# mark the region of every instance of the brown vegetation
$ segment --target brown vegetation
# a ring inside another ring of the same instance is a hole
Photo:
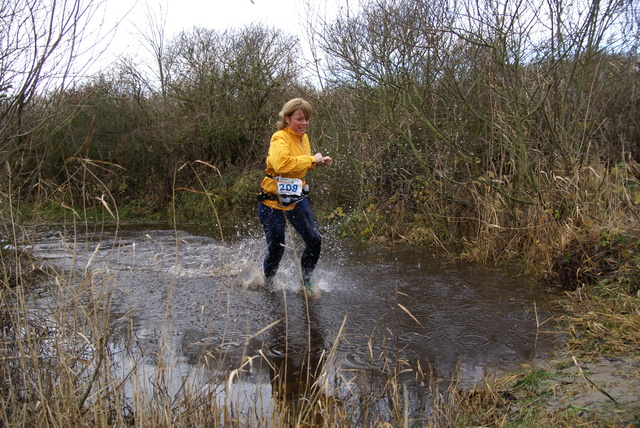
[[[82,295],[92,288],[92,277],[79,278],[78,298],[88,298],[92,305],[77,307],[52,330],[29,310],[24,297],[34,269],[16,250],[29,242],[25,225],[53,219],[87,224],[90,219],[171,218],[177,221],[254,222],[255,199],[266,151],[279,108],[286,99],[302,95],[314,104],[311,144],[333,157],[335,168],[313,173],[313,201],[328,228],[345,236],[427,246],[486,263],[524,261],[529,270],[571,292],[570,345],[585,355],[637,353],[637,311],[640,203],[640,130],[637,5],[628,1],[515,3],[387,0],[363,2],[358,13],[342,15],[330,21],[309,14],[310,39],[314,41],[315,67],[305,69],[290,35],[263,25],[225,32],[195,27],[160,45],[151,33],[146,40],[156,57],[155,78],[142,75],[135,58],[126,59],[92,79],[73,80],[71,71],[95,3],[65,0],[63,8],[51,9],[45,2],[16,0],[0,7],[0,40],[5,41],[0,59],[0,237],[2,247],[1,305],[3,380],[0,385],[5,425],[162,425],[229,422],[229,414],[206,412],[213,401],[204,395],[183,414],[169,403],[122,403],[122,392],[109,373],[105,344],[110,338],[108,311],[99,295]],[[506,399],[493,389],[481,392],[454,392],[434,413],[442,423],[507,426],[514,414],[501,412]],[[535,415],[529,422],[568,424],[561,418]],[[88,349],[97,350],[87,362]]]

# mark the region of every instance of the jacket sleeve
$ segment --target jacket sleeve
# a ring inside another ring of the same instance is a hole
[[[271,140],[269,154],[270,162],[277,175],[286,175],[303,176],[307,170],[315,168],[316,165],[314,156],[304,154],[300,155],[294,155],[291,151],[290,145],[282,135],[275,133]],[[308,148],[308,139],[306,142]]]

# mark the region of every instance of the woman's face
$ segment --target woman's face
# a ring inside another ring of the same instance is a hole
[[[309,121],[306,117],[302,110],[297,110],[289,116],[285,118],[287,124],[292,131],[299,134],[305,134]]]

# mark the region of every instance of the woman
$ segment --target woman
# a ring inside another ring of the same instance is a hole
[[[308,102],[299,97],[286,102],[279,114],[278,131],[273,134],[266,162],[265,178],[261,182],[262,192],[259,197],[258,216],[264,230],[268,251],[263,263],[263,269],[266,282],[271,285],[278,268],[284,252],[286,221],[288,221],[301,236],[306,244],[301,257],[302,279],[307,291],[311,291],[311,276],[319,258],[321,249],[321,236],[317,220],[306,197],[310,189],[304,178],[308,170],[331,165],[332,159],[319,153],[312,155],[306,130],[312,115],[312,108]]]

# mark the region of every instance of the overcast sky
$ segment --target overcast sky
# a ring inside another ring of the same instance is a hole
[[[155,17],[166,15],[166,41],[181,31],[190,29],[197,26],[222,30],[230,28],[240,29],[253,23],[261,23],[279,28],[301,39],[301,32],[304,27],[303,5],[305,1],[299,0],[138,0],[105,0],[103,14],[101,14],[103,33],[117,24],[117,28],[109,37],[110,42],[100,62],[103,66],[123,54],[130,54],[141,49],[141,31],[149,27],[149,14]],[[326,0],[312,0],[314,6],[327,3]]]
[[[231,0],[138,0],[134,3],[130,0],[105,0],[115,19],[123,20],[123,26],[125,30],[135,23],[139,24],[146,19],[146,11],[150,10],[158,13],[162,10],[167,12],[167,30],[169,34],[174,34],[184,29],[189,29],[195,26],[220,29],[232,27],[239,28],[254,22],[263,22],[280,27],[284,21],[283,16],[290,22],[299,16],[298,11],[302,1],[290,0]],[[117,7],[112,9],[111,4]]]

